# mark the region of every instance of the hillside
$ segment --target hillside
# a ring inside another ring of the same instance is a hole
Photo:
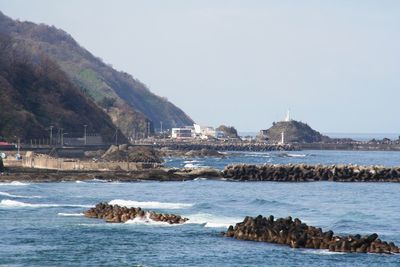
[[[72,83],[64,72],[51,60],[44,55],[36,54],[31,54],[28,48],[20,44],[7,35],[0,35],[0,136],[7,139],[13,139],[20,138],[28,143],[30,139],[41,139],[49,137],[49,126],[53,125],[57,129],[62,128],[71,135],[75,134],[83,136],[83,125],[87,125],[88,133],[100,133],[105,141],[111,141],[115,132],[115,127],[107,114],[89,99]]]
[[[329,140],[329,137],[323,135],[317,131],[311,128],[308,124],[299,121],[292,120],[286,121],[274,122],[272,127],[268,129],[266,135],[269,141],[273,143],[277,143],[281,141],[282,136],[282,132],[284,132],[285,139],[285,143],[309,143],[325,141]]]
[[[18,41],[29,46],[32,52],[36,53],[40,52],[44,53],[57,63],[73,82],[84,93],[94,100],[96,104],[107,112],[115,123],[127,137],[141,136],[147,133],[148,121],[152,127],[158,127],[162,121],[164,129],[193,124],[192,119],[177,107],[165,99],[154,94],[142,83],[127,73],[117,71],[82,47],[68,34],[62,30],[42,24],[36,24],[29,22],[15,21],[7,17],[0,12],[0,31],[9,34]]]

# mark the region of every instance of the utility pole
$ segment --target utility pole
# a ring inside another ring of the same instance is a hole
[[[57,131],[57,141],[56,145],[60,144],[60,128],[58,128]]]
[[[64,143],[63,140],[63,136],[64,136],[63,132],[63,128],[59,129],[61,130],[61,137],[60,135],[61,139],[61,146],[62,148]]]
[[[150,123],[148,120],[147,125],[147,139],[150,135]]]
[[[118,128],[116,128],[115,136],[115,140],[117,146],[118,144]]]
[[[84,125],[84,145],[87,145],[87,125]]]
[[[62,143],[61,145],[63,148],[64,144],[64,135],[67,135],[69,133],[62,133],[61,140],[62,140],[61,143]]]
[[[53,130],[53,126],[50,126],[50,146],[52,146],[52,142],[53,136],[52,132]]]
[[[160,129],[161,135],[163,132],[163,123],[164,122],[160,121]]]

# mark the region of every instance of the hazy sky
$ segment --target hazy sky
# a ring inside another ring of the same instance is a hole
[[[400,1],[369,0],[316,1],[286,0],[266,1],[170,0],[106,1],[0,0],[0,11],[15,19],[46,23],[63,29],[69,33],[84,47],[117,69],[126,71],[146,84],[153,92],[166,97],[189,114],[197,123],[213,125],[226,124],[235,126],[242,131],[256,131],[270,126],[272,122],[282,119],[287,109],[291,109],[293,118],[307,122],[314,128],[323,132],[367,132],[371,133],[400,132]]]

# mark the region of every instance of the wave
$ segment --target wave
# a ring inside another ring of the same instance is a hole
[[[16,195],[5,192],[1,192],[0,190],[0,195],[3,196],[15,198],[41,198],[41,196],[32,196]]]
[[[245,153],[244,156],[247,157],[265,158],[269,158],[271,157],[270,153],[260,152],[251,152],[249,153]]]
[[[186,160],[184,161],[185,165],[187,163],[198,163],[202,161],[194,160]]]
[[[193,179],[193,181],[200,181],[209,180],[206,178],[197,178]]]
[[[147,201],[136,201],[128,200],[116,199],[109,202],[110,205],[116,205],[130,207],[153,208],[151,209],[178,209],[189,208],[193,206],[193,204],[183,203],[171,203],[167,202]]]
[[[269,200],[257,198],[250,202],[250,204],[263,205],[280,206],[291,206],[291,204],[286,203],[274,200]]]
[[[35,203],[31,203],[21,202],[13,200],[5,199],[7,200],[1,200],[0,203],[0,207],[7,208],[22,208],[26,207],[31,208],[39,208],[58,207],[82,207],[86,208],[93,207],[92,205],[85,205],[65,204],[51,204]]]
[[[307,155],[305,154],[287,154],[288,157],[292,157],[299,158],[307,157]]]
[[[212,228],[228,228],[230,225],[234,225],[238,222],[243,220],[241,219],[236,218],[221,216],[215,216],[211,214],[205,213],[200,213],[191,215],[184,216],[190,219],[184,224],[200,224],[205,226],[203,227]]]
[[[182,216],[190,219],[183,224],[198,224],[202,225],[207,228],[227,228],[232,225],[241,220],[239,219],[226,217],[220,216],[221,217],[216,217],[210,214],[202,213],[198,213],[200,214],[196,214],[188,216]],[[131,220],[126,221],[125,224],[136,224],[154,226],[178,226],[182,224],[170,224],[166,222],[160,222],[150,219],[148,214],[143,218],[135,218]]]
[[[90,183],[90,182],[95,183],[108,183],[109,181],[108,180],[104,180],[96,178],[94,178],[93,179],[86,181]]]
[[[29,185],[29,183],[25,183],[17,181],[11,181],[13,182],[5,183],[0,183],[0,186],[25,186]]]
[[[307,154],[302,154],[286,153],[280,153],[276,155],[279,157],[287,157],[298,158],[302,158],[307,157]]]
[[[188,163],[184,165],[184,168],[199,168],[200,166],[200,165],[189,163]]]
[[[145,217],[141,218],[137,217],[133,219],[126,221],[125,224],[133,224],[140,225],[159,226],[178,226],[183,224],[170,224],[167,222],[155,221],[151,219],[150,220],[149,213],[146,213]]]
[[[56,215],[60,216],[69,217],[77,217],[84,216],[84,214],[82,213],[59,213]]]
[[[302,253],[310,254],[325,255],[342,254],[348,254],[345,252],[335,252],[323,249],[322,250],[312,249],[301,249]]]

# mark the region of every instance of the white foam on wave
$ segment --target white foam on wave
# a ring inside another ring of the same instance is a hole
[[[59,213],[56,215],[60,216],[69,217],[80,217],[85,215],[82,213]]]
[[[204,181],[209,179],[205,178],[202,178],[201,177],[193,179],[193,181]]]
[[[33,208],[39,208],[58,207],[83,207],[87,208],[90,207],[94,207],[91,205],[85,205],[65,204],[54,204],[34,203],[29,203],[12,200],[6,199],[0,201],[0,207],[7,208],[22,208],[26,207]]]
[[[145,225],[154,226],[178,226],[183,224],[170,224],[167,222],[155,221],[151,219],[150,218],[148,213],[146,213],[145,217],[141,218],[137,217],[133,219],[126,221],[125,224]]]
[[[341,254],[348,254],[345,252],[335,252],[323,249],[322,250],[310,249],[306,249],[302,250],[303,253],[310,254],[324,255]]]
[[[85,184],[92,183],[90,184],[97,183],[106,183],[110,182],[106,180],[102,180],[100,179],[94,178],[94,179],[82,181],[80,180],[76,180],[75,183],[81,184]]]
[[[15,198],[41,198],[41,196],[30,196],[18,195],[12,194],[5,192],[1,192],[0,190],[0,195],[3,196]]]
[[[189,218],[189,220],[185,223],[188,224],[201,224],[208,228],[227,228],[231,225],[235,225],[237,222],[241,221],[241,219],[229,217],[221,216],[215,216],[211,214],[203,213],[198,213],[200,214],[196,214],[185,216],[183,216]]]
[[[29,183],[25,183],[17,181],[11,181],[13,182],[4,183],[0,183],[0,186],[25,186],[29,185]]]
[[[248,152],[243,155],[246,157],[256,157],[261,158],[259,157],[264,158],[269,158],[271,157],[270,153],[264,152]]]
[[[171,203],[167,202],[147,201],[138,201],[128,200],[116,199],[109,202],[110,205],[116,205],[130,207],[152,208],[155,209],[179,209],[188,208],[193,206],[193,204],[183,203]]]
[[[200,165],[189,163],[188,163],[184,165],[184,168],[199,168],[200,166]]]
[[[305,154],[287,154],[288,157],[296,157],[300,158],[308,156]]]
[[[198,163],[201,161],[195,160],[185,160],[184,163]]]

